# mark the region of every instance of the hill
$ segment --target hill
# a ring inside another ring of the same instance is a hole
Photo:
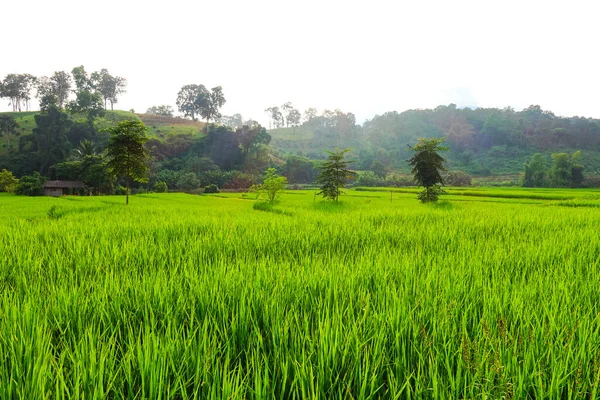
[[[197,137],[202,136],[202,128],[206,125],[202,122],[189,120],[182,118],[176,118],[146,114],[136,114],[131,112],[118,110],[111,111],[107,110],[104,115],[95,119],[94,124],[95,128],[99,131],[107,127],[114,126],[117,122],[130,119],[140,119],[148,128],[148,133],[151,138],[165,138],[171,135],[185,134]],[[32,134],[33,130],[36,126],[34,116],[39,112],[33,111],[31,112],[16,112],[0,113],[0,115],[9,115],[14,118],[18,126],[15,134],[0,135],[0,154],[4,155],[10,152],[16,148],[20,137]],[[70,116],[74,121],[84,122],[83,118],[79,116]]]
[[[522,172],[524,164],[536,153],[542,153],[550,163],[551,153],[562,152],[571,153],[582,149],[582,162],[588,173],[600,170],[600,120],[581,117],[560,117],[537,106],[532,106],[518,112],[510,108],[465,108],[461,109],[452,104],[433,109],[409,110],[401,113],[391,112],[376,116],[362,125],[352,124],[352,114],[327,112],[295,128],[282,128],[269,130],[273,146],[290,154],[306,156],[310,158],[322,158],[323,150],[338,147],[350,147],[358,161],[358,169],[368,169],[374,161],[378,161],[390,168],[401,171],[408,171],[408,166],[405,160],[410,157],[411,152],[408,146],[416,143],[419,138],[446,137],[449,150],[445,155],[448,169],[465,171],[475,175],[514,174]]]

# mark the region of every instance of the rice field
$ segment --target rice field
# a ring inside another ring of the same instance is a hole
[[[321,201],[310,191],[289,191],[275,207],[255,207],[255,200],[247,194],[188,195],[184,194],[135,195],[127,208],[122,197],[26,198],[0,194],[0,399],[380,399],[516,399],[533,398],[571,399],[600,397],[600,192],[589,190],[476,189],[471,196],[453,190],[437,205],[421,205],[414,193],[349,190],[339,205]]]

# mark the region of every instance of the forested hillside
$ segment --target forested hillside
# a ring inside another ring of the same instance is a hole
[[[408,167],[405,161],[410,155],[409,145],[414,144],[418,138],[446,137],[450,151],[446,154],[448,169],[463,170],[476,175],[511,174],[523,172],[523,163],[528,161],[534,153],[542,153],[550,161],[550,153],[561,152],[571,153],[582,149],[581,161],[588,173],[600,170],[600,120],[582,117],[559,117],[534,105],[518,112],[511,108],[500,109],[496,108],[461,109],[452,104],[432,109],[385,113],[365,122],[362,126],[356,125],[352,115],[339,112],[326,112],[310,119],[297,127],[279,128],[268,131],[272,137],[272,145],[287,152],[312,158],[320,158],[324,149],[335,147],[352,147],[359,160],[358,167],[365,170],[375,161],[379,161],[391,169],[406,171]]]

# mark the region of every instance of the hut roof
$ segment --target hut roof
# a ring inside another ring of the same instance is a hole
[[[44,184],[44,188],[61,188],[65,189],[74,188],[83,188],[84,186],[83,182],[79,181],[62,181],[57,180],[53,181],[48,181]]]

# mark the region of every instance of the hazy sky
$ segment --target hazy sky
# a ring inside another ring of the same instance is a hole
[[[227,99],[223,114],[241,113],[244,117],[266,122],[265,107],[290,101],[302,111],[310,106],[355,112],[358,122],[386,111],[433,107],[453,102],[460,106],[502,107],[512,106],[519,110],[533,103],[565,116],[578,115],[600,118],[600,50],[599,1],[534,1],[530,0],[510,1],[401,1],[275,0],[160,1],[106,0],[102,1],[32,0],[25,2],[1,0],[0,12],[10,16],[2,19],[2,55],[0,59],[0,79],[9,73],[29,73],[39,76],[83,64],[89,72],[106,67],[111,73],[128,79],[128,92],[119,101],[118,108],[143,112],[151,105],[174,104],[181,85],[196,83],[211,87],[221,84]],[[7,99],[1,99],[0,110],[9,110]]]

